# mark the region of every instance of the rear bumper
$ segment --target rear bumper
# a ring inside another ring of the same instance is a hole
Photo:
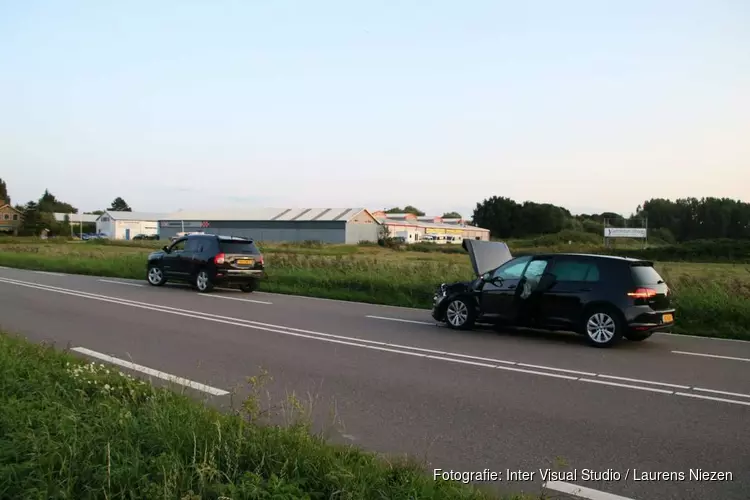
[[[217,270],[214,276],[214,280],[217,284],[238,285],[244,284],[255,281],[261,280],[265,278],[266,274],[264,270],[223,270]]]
[[[670,310],[658,311],[649,310],[648,312],[642,312],[634,317],[628,323],[629,330],[644,332],[650,332],[671,330],[674,327],[676,318],[674,309],[668,309]],[[668,320],[668,315],[671,315],[671,321]]]

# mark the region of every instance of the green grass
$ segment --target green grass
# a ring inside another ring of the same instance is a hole
[[[472,273],[466,252],[452,253],[440,251],[423,252],[386,249],[376,246],[355,246],[306,244],[299,247],[278,245],[262,245],[269,275],[261,290],[393,305],[428,308],[435,288],[440,282],[471,279]],[[750,339],[750,264],[670,262],[657,262],[656,266],[673,289],[678,321],[675,329],[677,333],[731,338]],[[104,244],[92,242],[44,242],[37,240],[7,239],[0,241],[0,265],[22,268],[115,277],[145,279],[145,255],[164,244],[157,242],[109,242]],[[524,248],[511,241],[514,254],[529,251],[552,251],[557,249]],[[574,251],[596,251],[596,247],[577,246]],[[572,251],[567,244],[565,250]]]
[[[490,493],[453,482],[435,481],[415,462],[391,461],[353,447],[333,446],[309,432],[309,425],[298,422],[288,426],[259,425],[252,410],[224,414],[176,392],[160,389],[99,364],[88,364],[49,346],[38,345],[0,332],[0,499],[77,500],[102,499],[112,500],[305,499],[495,499]]]

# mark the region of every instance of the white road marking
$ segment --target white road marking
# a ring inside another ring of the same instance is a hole
[[[98,279],[99,282],[103,282],[108,283],[123,285],[139,287],[143,287],[144,285],[142,284],[126,282],[122,281],[103,279]]]
[[[690,386],[679,385],[675,384],[659,382],[640,379],[631,378],[599,374],[598,377],[629,382],[635,382],[668,387],[679,389],[689,390]]]
[[[163,372],[127,361],[82,347],[74,347],[71,350],[106,362],[115,365],[128,369],[136,371],[164,380],[217,396],[224,396],[230,393],[224,390],[213,387]]]
[[[731,392],[716,390],[699,388],[695,387],[694,386],[693,390],[697,391],[723,395],[741,397],[746,398],[750,398],[750,394],[746,394]]]
[[[699,399],[721,402],[750,406],[750,401],[739,401],[722,398],[701,395],[697,394],[678,392],[676,392],[675,395],[689,397]]]
[[[220,295],[202,294],[198,294],[198,296],[203,297],[222,299],[229,300],[239,301],[253,303],[261,304],[272,305],[272,303],[267,301],[261,301],[257,300],[240,298],[236,297],[229,297]]]
[[[582,382],[586,382],[615,387],[629,388],[672,395],[684,395],[688,393],[678,393],[668,390],[617,383],[519,368],[505,365],[522,365],[517,362],[480,357],[389,343],[312,331],[242,319],[146,303],[115,297],[6,278],[0,278],[0,282],[30,288],[132,307],[234,326],[270,332],[297,337],[416,357],[490,368]],[[711,400],[748,406],[749,402],[720,398],[713,398],[706,396],[692,395],[698,399]],[[635,379],[629,379],[644,383],[681,387],[698,391],[708,392],[713,390]],[[539,366],[540,369],[557,371],[561,369]],[[594,374],[599,377],[619,378],[602,374]],[[738,394],[734,393],[738,396],[750,398],[750,395]],[[466,359],[488,362],[480,363]]]
[[[591,377],[598,375],[595,373],[564,369],[556,368],[553,370],[557,371],[585,376],[593,376]],[[538,365],[523,363],[517,363],[518,366],[521,366],[531,368],[546,369],[550,369],[549,367]]]
[[[597,490],[591,488],[580,486],[574,484],[561,481],[547,481],[543,484],[543,488],[553,490],[565,494],[571,495],[579,499],[592,500],[633,500],[633,499]]]
[[[63,277],[67,275],[63,274],[54,272],[43,271],[37,270],[35,270],[31,272],[33,272],[39,274],[50,275],[54,276],[58,276]]]
[[[688,355],[720,359],[739,361],[750,362],[750,358],[745,358],[728,356],[708,354],[692,352],[680,351],[670,351],[676,354]]]
[[[364,316],[367,318],[384,320],[391,321],[407,323],[418,324],[431,325],[435,325],[435,322],[429,322],[413,320],[385,317],[369,315]]]
[[[707,340],[714,340],[730,342],[735,342],[750,343],[750,340],[727,338],[718,337],[700,336],[694,335],[680,334],[665,332],[654,332],[654,335],[660,335],[676,337],[680,337],[688,339]]]
[[[606,381],[602,380],[588,379],[581,378],[580,381],[583,382],[587,382],[597,384],[626,388],[641,390],[666,394],[672,394],[675,392],[670,390],[639,386]]]

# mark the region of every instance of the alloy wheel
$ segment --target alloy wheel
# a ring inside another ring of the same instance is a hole
[[[586,326],[586,331],[589,338],[599,344],[604,344],[610,342],[614,337],[616,333],[616,322],[608,313],[599,312],[592,315],[588,320]]]
[[[208,275],[206,271],[200,271],[197,276],[196,281],[196,285],[199,291],[204,291],[208,288],[209,280]]]
[[[455,300],[448,305],[446,312],[446,318],[451,325],[455,327],[461,327],[466,323],[469,314],[468,309],[465,303],[459,300]]]
[[[148,272],[148,281],[153,285],[160,285],[163,280],[163,273],[161,269],[157,267],[151,267]]]

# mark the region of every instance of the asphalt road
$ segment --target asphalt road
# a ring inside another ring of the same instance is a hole
[[[272,394],[280,399],[286,391],[317,399],[316,415],[324,419],[333,410],[341,424],[329,427],[331,438],[385,453],[406,453],[429,460],[429,468],[463,472],[488,470],[535,472],[533,480],[493,482],[494,486],[508,490],[541,491],[541,468],[579,473],[567,482],[639,500],[750,499],[750,343],[659,334],[644,342],[624,342],[615,349],[591,349],[576,335],[529,332],[456,332],[435,325],[427,311],[271,294],[221,291],[204,296],[182,286],[150,287],[144,282],[46,273],[0,268],[0,327],[37,340],[83,348],[229,392],[263,367],[273,376]],[[690,471],[732,473],[732,480],[690,480]],[[620,479],[586,481],[584,470],[621,473]],[[684,473],[686,478],[636,481],[642,474]]]

